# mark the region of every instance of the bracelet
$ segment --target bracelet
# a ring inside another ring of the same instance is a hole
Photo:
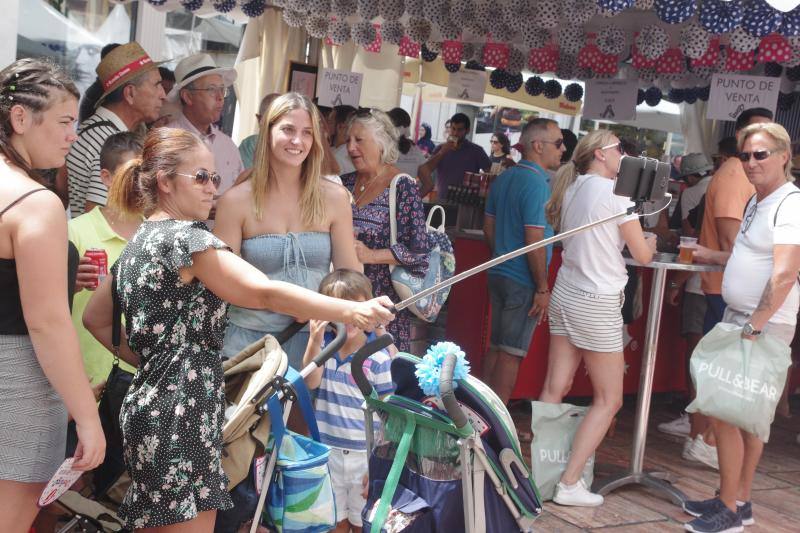
[[[536,291],[536,294],[548,294],[550,292],[549,289],[543,289],[545,290]]]

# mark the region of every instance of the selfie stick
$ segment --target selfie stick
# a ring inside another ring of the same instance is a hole
[[[643,207],[644,201],[636,201],[635,205],[622,212],[564,232],[544,240],[539,241],[505,254],[469,269],[418,293],[402,301],[394,306],[395,312],[406,308],[418,301],[430,295],[448,287],[462,280],[509,260],[562,240],[589,229],[633,214],[644,215],[651,215],[659,212],[668,206],[671,200],[671,195],[667,194],[666,197],[670,200],[661,208],[653,213],[643,213]]]

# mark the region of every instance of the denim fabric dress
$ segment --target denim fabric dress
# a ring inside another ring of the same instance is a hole
[[[430,246],[426,229],[425,216],[418,185],[410,180],[398,181],[397,192],[397,245],[390,246],[389,191],[388,187],[371,202],[363,206],[352,205],[353,221],[356,238],[364,243],[369,249],[390,249],[398,262],[418,275],[423,275],[427,271]],[[366,264],[363,271],[372,282],[374,296],[386,295],[395,303],[399,303],[400,299],[393,286],[388,264]],[[408,351],[410,347],[410,321],[412,314],[404,308],[388,326],[387,330],[393,335],[397,348],[401,351]],[[342,175],[343,185],[353,194],[356,178],[356,173]]]
[[[330,272],[331,258],[331,243],[330,234],[326,232],[302,232],[283,234],[264,234],[242,240],[241,249],[242,257],[265,274],[272,280],[288,282],[317,292],[322,278]],[[228,312],[228,326],[225,334],[222,353],[224,358],[229,358],[237,354],[242,349],[266,335],[279,333],[295,321],[291,316],[262,310],[247,309],[231,305]],[[302,362],[309,336],[307,326],[283,345],[291,366],[298,370],[302,368]]]

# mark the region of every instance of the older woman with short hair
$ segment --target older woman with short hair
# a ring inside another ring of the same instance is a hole
[[[428,269],[429,244],[425,228],[425,216],[418,185],[413,179],[401,179],[397,184],[396,212],[397,242],[393,246],[390,241],[390,221],[389,205],[390,185],[394,177],[402,173],[395,167],[399,152],[395,127],[387,115],[379,110],[363,110],[356,113],[349,122],[347,148],[356,171],[342,176],[343,183],[353,195],[353,224],[356,235],[356,251],[359,259],[364,265],[364,272],[372,281],[374,294],[387,296],[394,302],[400,301],[391,281],[389,265],[400,265],[420,274]],[[406,352],[410,346],[410,313],[404,309],[387,328],[394,337],[397,348]]]

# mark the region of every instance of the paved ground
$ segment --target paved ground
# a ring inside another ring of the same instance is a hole
[[[544,532],[571,532],[601,531],[609,533],[683,531],[682,523],[689,518],[682,510],[654,492],[641,487],[624,487],[607,496],[604,505],[598,508],[584,508],[562,507],[547,501],[544,515],[536,522],[537,530]],[[800,532],[800,447],[795,440],[800,429],[800,404],[795,404],[795,417],[788,419],[776,419],[756,476],[753,499],[755,525],[745,529],[749,533]],[[682,439],[660,433],[655,429],[658,423],[673,419],[679,413],[673,407],[655,398],[649,428],[644,470],[655,470],[670,473],[672,482],[691,498],[704,499],[712,496],[718,485],[718,473],[698,463],[685,461],[680,456]],[[629,463],[635,404],[635,398],[627,398],[612,434],[608,435],[596,456],[595,478],[599,480]],[[511,410],[521,436],[530,432],[530,414],[526,405],[518,404]],[[523,450],[527,457],[530,453],[530,442],[523,442]]]

